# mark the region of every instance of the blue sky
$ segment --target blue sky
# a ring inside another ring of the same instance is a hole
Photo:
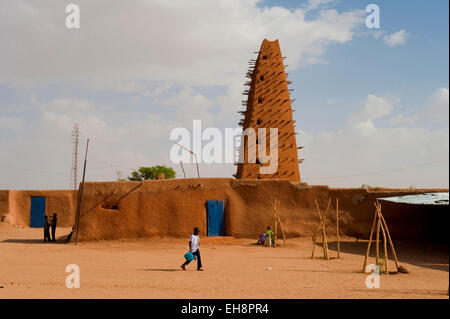
[[[88,136],[92,144],[87,180],[115,180],[118,172],[125,177],[133,167],[163,164],[174,166],[179,177],[182,170],[169,160],[169,153],[174,141],[169,140],[170,130],[175,127],[191,128],[193,119],[201,119],[204,126],[223,128],[237,126],[247,63],[258,49],[263,39],[279,39],[292,83],[296,125],[299,133],[297,144],[306,146],[298,156],[306,160],[300,167],[303,180],[310,184],[353,187],[363,184],[393,187],[448,187],[448,96],[449,26],[447,1],[335,1],[325,0],[303,1],[174,1],[163,3],[158,1],[117,3],[80,0],[75,2],[81,7],[81,29],[69,31],[64,24],[66,2],[47,0],[17,2],[9,0],[2,3],[0,18],[0,39],[3,49],[0,55],[0,157],[0,188],[67,188],[69,184],[72,148],[70,134],[74,123],[79,121],[83,144]],[[230,177],[236,171],[232,164],[201,164],[202,175],[206,177]],[[365,6],[374,2],[380,6],[381,29],[365,28]],[[194,176],[195,168],[188,166],[188,174]]]
[[[365,30],[348,44],[342,45],[336,44],[329,47],[323,57],[327,64],[311,65],[292,74],[290,79],[294,82],[295,91],[292,97],[297,99],[297,105],[307,105],[304,115],[299,121],[304,129],[315,133],[332,128],[338,128],[340,124],[336,119],[344,120],[349,109],[356,108],[367,92],[380,95],[398,96],[406,108],[416,109],[425,103],[429,93],[437,87],[448,87],[449,67],[448,1],[423,2],[419,1],[338,1],[334,8],[341,10],[361,9],[370,3],[376,3],[380,6],[381,26],[380,30],[389,33],[404,29],[412,34],[405,45],[390,47],[371,36],[379,30]],[[261,5],[282,4],[287,7],[296,8],[301,4],[297,1],[264,1]],[[317,87],[327,91],[327,97],[317,93]],[[329,97],[337,102],[332,105],[325,103]],[[324,112],[330,112],[328,117],[323,116]]]

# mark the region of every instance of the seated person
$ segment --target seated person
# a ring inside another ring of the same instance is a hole
[[[263,245],[265,241],[266,235],[266,233],[262,234],[261,234],[257,242],[258,245]]]

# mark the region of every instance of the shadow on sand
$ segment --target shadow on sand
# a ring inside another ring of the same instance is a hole
[[[54,242],[45,242],[41,239],[7,239],[0,242],[2,243],[8,243],[27,244],[49,244],[47,245],[54,244],[66,244],[70,243],[67,240],[67,236],[62,236],[64,237],[56,238],[58,239]]]
[[[449,271],[448,244],[438,243],[427,243],[427,248],[424,253],[422,241],[396,241],[394,245],[397,256],[399,260],[399,264],[406,263],[416,266],[426,268],[444,271]],[[367,240],[347,241],[340,242],[340,252],[358,255],[362,256],[362,263],[366,253],[368,242]],[[328,249],[334,252],[330,253],[332,259],[337,256],[337,241],[328,241]],[[319,249],[316,248],[315,256],[321,256],[322,252],[322,243],[320,242],[316,244]],[[375,246],[372,242],[369,258],[375,258]],[[394,262],[392,253],[390,247],[388,247],[389,262],[390,261]],[[382,244],[380,244],[380,250],[382,253]]]
[[[137,270],[145,271],[162,272],[168,272],[183,271],[182,269],[177,269],[161,268],[157,268],[153,269],[139,269]]]

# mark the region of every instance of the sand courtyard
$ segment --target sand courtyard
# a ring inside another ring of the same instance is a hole
[[[425,254],[419,242],[397,242],[396,247],[401,264],[407,267],[409,274],[381,275],[380,288],[368,289],[365,284],[366,276],[361,270],[367,242],[346,237],[341,241],[341,258],[327,261],[318,257],[322,252],[320,244],[316,248],[316,259],[310,259],[312,244],[310,237],[288,239],[287,247],[272,248],[255,245],[256,240],[225,237],[201,237],[201,251],[205,272],[196,272],[195,260],[185,272],[179,267],[187,250],[187,239],[157,238],[129,241],[80,242],[77,246],[65,243],[63,238],[70,232],[70,228],[60,228],[57,233],[58,243],[42,243],[42,230],[18,227],[0,222],[0,249],[1,253],[0,274],[0,298],[231,298],[285,298],[289,299],[332,298],[418,298],[446,299],[449,280],[448,269],[448,246],[427,243]],[[65,281],[67,276],[66,269],[67,264],[77,264],[80,269],[80,288],[66,288]],[[337,256],[333,240],[329,245],[331,258]],[[395,268],[393,261],[389,260],[391,270]],[[373,255],[368,262],[374,262]]]

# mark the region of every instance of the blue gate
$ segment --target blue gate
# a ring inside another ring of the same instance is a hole
[[[207,232],[208,236],[225,236],[226,232],[225,227],[225,213],[224,215],[225,201],[223,200],[208,200],[206,204],[207,210]]]
[[[41,228],[44,226],[45,206],[46,201],[45,197],[31,197],[31,201],[30,222],[30,227],[35,228]]]

